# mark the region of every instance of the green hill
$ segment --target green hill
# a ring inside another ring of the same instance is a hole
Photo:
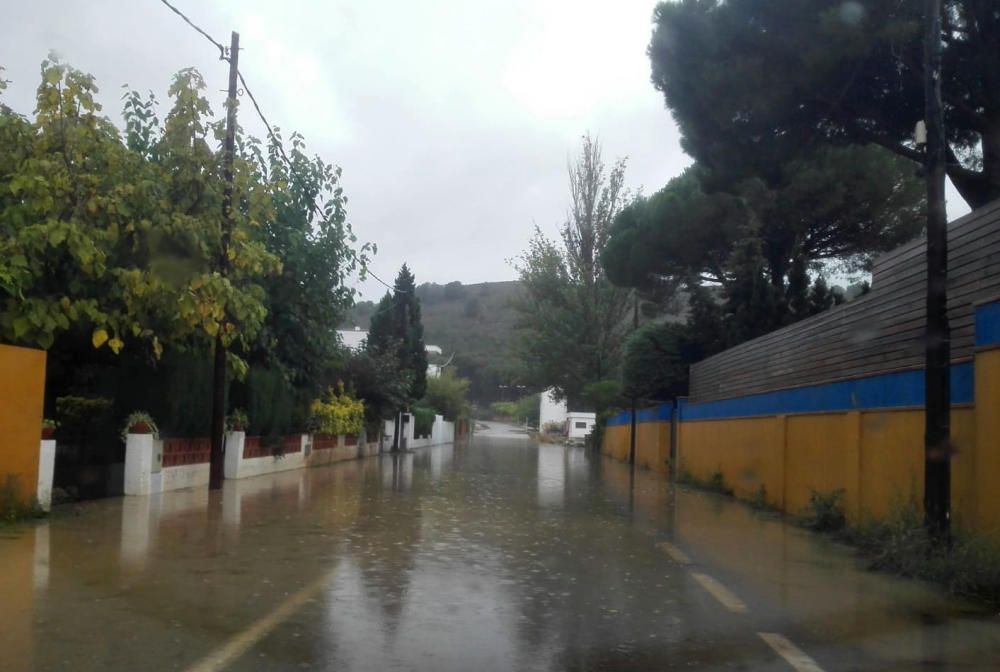
[[[471,398],[478,403],[485,404],[510,395],[502,393],[500,386],[510,382],[512,365],[510,352],[516,315],[510,301],[519,293],[520,283],[515,280],[464,285],[458,281],[445,284],[425,283],[417,287],[417,294],[420,299],[425,343],[440,346],[446,359],[454,354],[453,364],[457,367],[459,375],[471,379]],[[375,304],[369,301],[358,303],[349,319],[345,321],[344,328],[355,326],[367,329]]]

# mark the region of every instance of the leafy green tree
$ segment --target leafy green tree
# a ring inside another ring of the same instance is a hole
[[[183,346],[221,334],[225,343],[248,342],[259,331],[265,314],[260,279],[281,266],[254,238],[253,229],[272,216],[271,185],[257,181],[255,171],[242,160],[235,167],[237,210],[228,278],[219,273],[221,217],[218,155],[210,148],[213,130],[206,118],[210,111],[201,93],[205,85],[195,70],[181,71],[169,90],[174,104],[161,130],[147,105],[126,94],[126,143],[100,110],[94,78],[52,59],[43,62],[34,121],[26,120],[5,107],[0,112],[0,152],[6,163],[0,177],[0,338],[13,343],[51,348],[60,334],[86,329],[93,346],[119,353],[129,340],[146,346],[157,359],[165,345]]]
[[[606,276],[600,262],[600,255],[607,242],[612,222],[624,205],[624,160],[618,161],[608,170],[603,160],[600,143],[588,135],[583,138],[581,155],[569,169],[571,206],[558,243],[550,239],[537,228],[528,248],[514,263],[523,286],[523,295],[514,305],[519,314],[517,353],[522,365],[524,381],[537,388],[552,387],[559,396],[579,401],[587,384],[617,374],[625,332],[625,318],[628,308],[628,292],[613,285]]]
[[[412,372],[402,368],[398,359],[398,348],[393,347],[378,350],[369,348],[351,354],[343,359],[340,365],[339,374],[346,382],[347,387],[353,396],[363,401],[366,427],[373,431],[380,431],[380,421],[392,417],[394,413],[408,404],[410,391],[412,384]]]
[[[838,0],[689,0],[682,2],[661,2],[655,10],[655,28],[649,48],[654,86],[664,93],[668,108],[681,128],[683,149],[709,168],[742,177],[755,176],[774,183],[773,171],[822,142],[879,145],[911,161],[922,162],[923,154],[912,142],[914,126],[923,116],[922,3],[893,0],[842,1]],[[947,174],[970,205],[976,208],[1000,196],[1000,100],[995,73],[1000,72],[1000,23],[994,2],[978,0],[944,0],[942,91],[948,145]]]
[[[400,367],[412,374],[408,398],[410,402],[422,398],[426,390],[427,355],[423,338],[420,303],[416,295],[415,279],[405,263],[396,277],[393,293],[384,295],[372,317],[367,343],[368,349],[378,352],[395,351]]]
[[[688,367],[692,361],[688,339],[689,331],[685,325],[673,323],[650,323],[643,326],[630,335],[626,343],[622,375],[624,396],[642,400],[665,400],[687,393]]]
[[[835,262],[856,270],[867,268],[876,254],[893,248],[916,236],[922,228],[923,191],[906,162],[876,147],[860,148],[820,148],[807,157],[788,162],[772,186],[757,177],[728,183],[717,173],[697,164],[650,197],[640,198],[629,204],[615,221],[602,261],[610,278],[620,286],[646,288],[662,282],[681,282],[693,277],[701,281],[725,284],[731,277],[730,264],[735,248],[749,232],[756,236],[768,282],[783,293],[793,269],[801,274],[801,265]]]
[[[428,378],[426,395],[423,402],[450,422],[466,415],[469,409],[468,394],[470,383],[467,379],[458,377],[455,373],[453,368],[447,368],[440,376]]]

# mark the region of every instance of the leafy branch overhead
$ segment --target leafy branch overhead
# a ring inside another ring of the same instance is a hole
[[[4,341],[50,348],[60,334],[86,329],[92,347],[118,353],[126,347],[139,347],[158,359],[165,347],[187,347],[222,334],[223,342],[249,348],[265,337],[282,361],[292,360],[300,347],[306,356],[318,354],[316,341],[302,334],[312,326],[327,323],[327,353],[337,347],[331,330],[354,295],[342,282],[356,267],[358,256],[348,247],[355,239],[346,220],[338,169],[305,156],[301,136],[291,136],[294,178],[272,139],[267,146],[240,132],[234,170],[234,227],[227,258],[229,273],[221,274],[221,122],[214,120],[201,75],[191,68],[177,73],[168,91],[172,106],[162,122],[156,114],[157,99],[126,89],[123,96],[125,127],[121,133],[101,112],[94,78],[51,58],[43,63],[34,119],[25,118],[0,105],[0,336]],[[321,212],[313,212],[316,198],[321,198]]]

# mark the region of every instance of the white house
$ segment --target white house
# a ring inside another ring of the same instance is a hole
[[[539,428],[544,431],[547,424],[554,423],[563,428],[567,415],[567,405],[565,401],[557,401],[554,396],[552,388],[542,392],[540,396],[539,421]]]
[[[596,414],[592,412],[568,412],[566,416],[566,427],[567,437],[572,440],[578,439],[579,440],[585,439],[593,430],[596,423]]]

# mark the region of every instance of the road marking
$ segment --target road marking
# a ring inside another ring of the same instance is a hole
[[[797,672],[823,672],[822,668],[809,656],[781,634],[761,632],[757,634]]]
[[[664,552],[677,563],[681,565],[688,565],[692,564],[691,559],[675,545],[669,542],[662,542],[657,544],[655,546]]]
[[[328,585],[334,573],[330,572],[291,596],[277,607],[273,612],[253,623],[248,628],[232,637],[216,649],[187,669],[187,672],[217,672],[224,669],[237,660],[256,644],[291,616]]]
[[[741,613],[746,613],[748,610],[746,604],[728,589],[715,579],[707,574],[692,572],[693,578],[697,581],[725,607],[732,612]]]

